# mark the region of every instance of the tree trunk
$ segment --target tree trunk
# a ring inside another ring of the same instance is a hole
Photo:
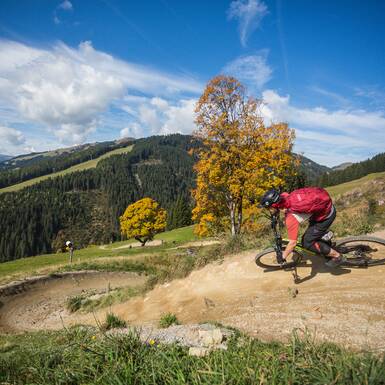
[[[143,247],[147,241],[147,240],[146,238],[142,240],[141,238],[137,237],[135,237],[136,240],[141,243],[141,247]]]
[[[240,199],[240,202],[238,204],[237,222],[236,227],[236,234],[239,235],[241,231],[242,219],[242,199]]]
[[[234,236],[236,235],[236,217],[235,208],[236,208],[234,203],[232,201],[230,204],[230,211],[231,229],[231,235]]]

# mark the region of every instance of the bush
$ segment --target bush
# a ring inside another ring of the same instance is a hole
[[[115,328],[123,328],[127,326],[127,323],[123,320],[114,314],[112,313],[108,313],[106,317],[106,320],[104,326],[103,324],[103,329],[108,330]]]
[[[178,325],[180,324],[175,314],[169,313],[163,314],[159,322],[159,327],[162,328],[166,328],[173,325]]]

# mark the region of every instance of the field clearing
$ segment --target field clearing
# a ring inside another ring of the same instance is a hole
[[[74,263],[89,261],[101,258],[122,257],[137,257],[143,254],[151,254],[164,251],[184,243],[193,241],[197,239],[193,232],[193,226],[180,228],[155,235],[155,239],[164,241],[163,245],[157,246],[131,248],[125,248],[117,249],[118,246],[128,245],[134,241],[130,240],[106,245],[103,247],[97,245],[74,251]],[[46,273],[57,269],[68,264],[68,253],[60,253],[56,254],[48,254],[18,259],[0,264],[0,285],[12,280],[21,278],[42,272]]]
[[[350,190],[352,190],[355,188],[361,187],[364,183],[372,180],[380,178],[383,179],[385,178],[385,172],[380,172],[378,173],[374,173],[366,175],[365,177],[344,183],[334,186],[326,187],[327,191],[334,197],[341,194],[345,193]]]
[[[12,192],[20,190],[24,188],[35,184],[48,179],[66,175],[72,173],[82,171],[89,169],[95,168],[100,161],[115,155],[119,155],[121,154],[128,153],[133,150],[133,145],[129,145],[129,146],[113,150],[104,154],[97,158],[84,162],[78,164],[57,172],[45,175],[22,182],[17,184],[0,189],[0,193]]]

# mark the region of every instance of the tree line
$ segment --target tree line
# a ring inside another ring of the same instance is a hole
[[[317,183],[322,186],[331,186],[350,181],[360,178],[368,174],[372,173],[385,171],[385,153],[380,153],[372,158],[361,162],[355,163],[349,166],[343,170],[337,170],[325,173],[320,176]]]

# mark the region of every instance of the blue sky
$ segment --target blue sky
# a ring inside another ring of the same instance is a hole
[[[0,6],[0,153],[13,154],[45,150],[87,142],[115,139],[124,136],[138,137],[176,132],[191,133],[194,128],[194,105],[209,79],[220,73],[233,74],[246,85],[250,94],[266,101],[262,110],[266,122],[287,121],[296,131],[296,150],[316,161],[328,165],[365,159],[385,149],[385,7],[385,2],[347,0],[331,1],[285,0],[185,1],[155,0],[151,1],[85,0],[66,0],[62,1],[2,0]]]

